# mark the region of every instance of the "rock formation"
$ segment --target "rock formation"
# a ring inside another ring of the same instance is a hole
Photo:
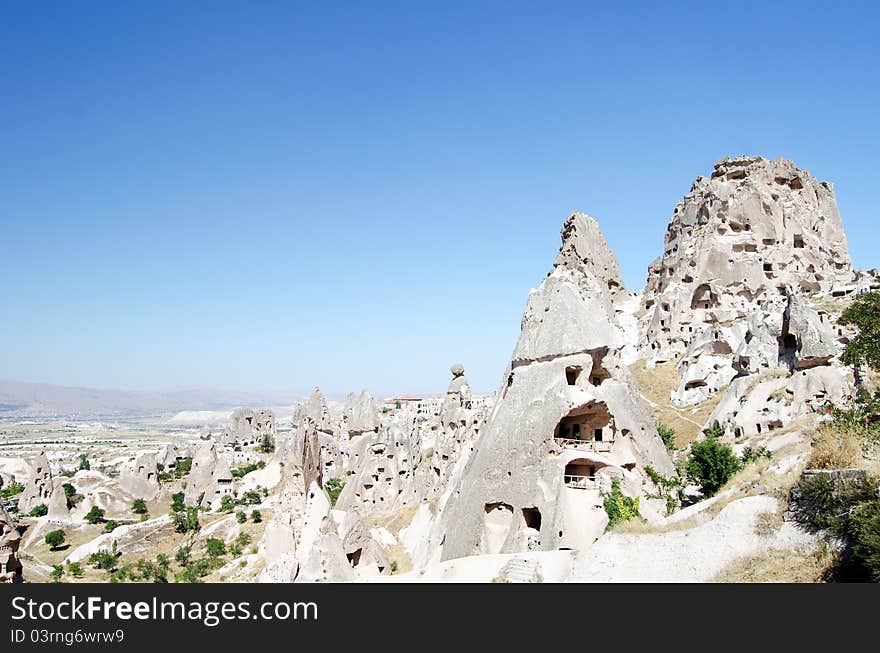
[[[789,294],[850,292],[846,288],[858,278],[851,267],[846,238],[831,185],[817,180],[785,159],[767,160],[756,156],[719,160],[709,178],[698,177],[689,193],[676,205],[667,230],[664,255],[651,264],[643,300],[640,347],[650,364],[681,358],[677,368],[682,382],[672,399],[683,405],[703,401],[736,377],[732,354],[744,344],[749,316],[764,303]]]
[[[474,554],[587,547],[601,534],[608,520],[599,494],[616,476],[631,496],[641,492],[643,465],[650,465],[663,474],[672,474],[672,463],[619,358],[625,341],[616,318],[615,302],[626,295],[616,259],[607,246],[595,219],[577,212],[569,217],[562,231],[562,245],[552,270],[539,288],[531,292],[522,323],[522,331],[504,379],[498,402],[479,438],[446,517],[446,538],[442,554],[444,560]]]
[[[40,504],[48,506],[54,487],[51,466],[45,452],[42,452],[38,458],[32,464],[32,474],[19,498],[18,507],[20,513],[26,514]]]
[[[274,412],[267,410],[256,411],[246,408],[237,408],[231,415],[227,426],[223,433],[222,440],[225,444],[242,447],[259,446],[264,436],[268,435],[274,441],[276,434],[276,422]]]
[[[17,556],[21,538],[15,523],[6,510],[2,503],[0,503],[0,583],[10,583],[23,582],[22,565]]]
[[[344,430],[349,437],[377,431],[379,427],[379,419],[374,400],[368,390],[364,389],[356,399],[353,394],[349,394],[344,405],[343,414]]]
[[[119,478],[119,487],[134,498],[149,501],[155,498],[160,490],[158,478],[156,454],[151,453],[142,453],[121,466]]]
[[[185,503],[190,506],[197,505],[201,496],[203,505],[212,509],[218,507],[224,495],[231,495],[234,491],[232,474],[226,456],[218,451],[218,445],[212,441],[206,441],[200,445],[193,459],[191,469],[185,490]]]

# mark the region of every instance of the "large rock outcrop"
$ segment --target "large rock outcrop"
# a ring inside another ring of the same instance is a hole
[[[643,297],[640,348],[650,364],[681,358],[677,368],[682,382],[672,399],[681,406],[705,400],[736,377],[732,355],[745,343],[749,316],[762,305],[790,294],[841,293],[859,276],[852,269],[846,238],[832,187],[785,159],[769,160],[759,157],[741,157],[717,162],[710,178],[698,177],[689,193],[676,206],[666,232],[664,255],[650,265],[647,285]],[[802,338],[810,337],[801,329]]]
[[[158,494],[160,490],[157,467],[157,458],[155,453],[142,453],[121,466],[119,478],[119,485],[121,489],[129,494],[134,498],[149,501],[153,500]]]
[[[20,513],[26,514],[39,504],[48,506],[54,487],[51,466],[46,453],[42,452],[31,465],[32,472],[19,499],[18,508]]]
[[[642,468],[649,464],[664,475],[673,473],[672,463],[619,357],[625,341],[616,317],[615,302],[627,297],[616,261],[593,218],[576,212],[568,218],[562,231],[562,244],[553,269],[538,289],[531,291],[522,324],[522,331],[503,382],[498,401],[475,446],[473,454],[445,514],[446,536],[442,554],[443,560],[474,554],[587,547],[601,534],[607,522],[600,493],[617,476],[628,495],[639,495],[643,481]]]
[[[0,503],[0,583],[14,583],[23,581],[22,566],[17,554],[21,541],[21,536],[15,523],[6,510],[2,503]]]

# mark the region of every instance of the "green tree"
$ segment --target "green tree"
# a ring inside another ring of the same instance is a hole
[[[244,511],[238,511],[236,514],[236,518],[238,523],[241,524],[245,523],[247,519],[247,517]]]
[[[138,498],[133,500],[132,507],[132,511],[137,514],[146,514],[148,510],[145,500],[140,498]]]
[[[45,542],[50,548],[50,550],[57,550],[65,541],[66,536],[64,531],[59,529],[49,532],[45,537]]]
[[[222,540],[215,538],[208,538],[206,542],[206,549],[207,555],[211,558],[217,558],[226,554],[226,548],[225,544]]]
[[[259,523],[262,521],[262,517],[260,511],[258,510],[253,510],[251,514],[251,518],[253,523]]]
[[[675,447],[675,431],[663,423],[661,422],[657,424],[657,431],[667,450],[670,452],[674,451]]]
[[[1,489],[0,490],[0,497],[5,498],[9,498],[21,494],[24,490],[24,484],[17,482],[16,481],[14,476],[12,476],[9,484]]]
[[[77,493],[74,486],[69,483],[64,483],[62,487],[66,497],[67,508],[72,509],[83,499],[83,495]]]
[[[860,293],[849,307],[845,309],[839,320],[840,325],[855,327],[857,333],[845,346],[841,359],[847,365],[859,366],[863,364],[875,369],[880,369],[880,291]]]
[[[69,562],[68,565],[67,572],[75,578],[83,578],[84,572],[81,563],[77,562]]]
[[[89,556],[89,562],[94,568],[110,571],[114,570],[116,566],[117,557],[115,554],[102,549],[94,553]]]
[[[176,562],[182,566],[185,566],[189,564],[191,557],[191,546],[182,546],[176,551],[175,558]]]
[[[182,512],[185,508],[185,496],[184,492],[180,492],[172,494],[172,499],[171,508],[172,512]]]
[[[105,524],[104,526],[105,532],[109,533],[116,529],[118,527],[118,523],[114,520],[108,520]]]
[[[93,506],[85,516],[85,520],[91,524],[97,524],[103,521],[105,513],[104,509],[97,506]]]
[[[327,493],[330,500],[331,506],[335,506],[339,496],[345,485],[345,481],[337,477],[333,477],[324,482],[324,488]]]
[[[54,583],[60,583],[63,575],[64,574],[64,570],[63,566],[59,565],[53,565],[52,571],[50,575]]]
[[[197,532],[200,528],[198,509],[194,507],[187,507],[184,511],[172,513],[172,518],[176,531],[180,533]]]
[[[48,507],[44,504],[39,504],[34,506],[27,516],[30,517],[40,517],[44,516],[48,514]]]
[[[273,440],[271,436],[268,432],[264,432],[262,438],[260,448],[263,453],[273,453],[275,450],[275,445]]]
[[[90,470],[90,462],[85,454],[79,454],[79,470],[86,470],[86,471]]]
[[[716,435],[709,435],[705,440],[693,444],[686,466],[687,474],[692,480],[700,485],[704,496],[712,496],[737,472],[741,469],[741,463],[734,453],[731,447],[718,441]]]
[[[235,507],[235,502],[232,496],[227,494],[223,496],[221,500],[220,511],[223,512],[229,513],[233,511]]]

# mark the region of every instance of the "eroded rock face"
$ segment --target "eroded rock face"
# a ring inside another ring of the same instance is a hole
[[[617,476],[628,495],[640,494],[643,465],[650,465],[663,474],[672,474],[672,464],[619,356],[625,341],[616,317],[615,301],[627,297],[616,261],[594,219],[576,212],[566,222],[562,232],[562,244],[553,269],[538,289],[531,292],[522,323],[522,330],[494,410],[481,433],[469,463],[445,513],[446,540],[441,557],[449,559],[473,554],[588,547],[608,523],[599,492]]]
[[[357,398],[352,394],[348,395],[343,410],[343,416],[344,430],[349,437],[377,431],[379,427],[379,418],[374,399],[368,390],[364,389]]]
[[[157,469],[157,459],[155,454],[145,452],[122,466],[119,478],[119,487],[133,497],[150,501],[156,497],[160,490]]]
[[[274,440],[276,433],[276,422],[274,412],[267,410],[256,411],[246,408],[237,408],[231,415],[227,426],[224,431],[222,440],[226,444],[243,447],[260,445],[265,434]]]
[[[32,464],[32,474],[25,485],[25,489],[20,496],[18,505],[19,513],[26,514],[40,504],[48,506],[54,487],[51,465],[44,451]]]
[[[644,297],[639,348],[650,364],[681,358],[678,369],[682,384],[672,399],[683,406],[705,400],[736,377],[732,356],[744,343],[750,315],[765,303],[780,300],[788,293],[798,296],[814,293],[833,294],[856,281],[832,187],[784,159],[771,161],[756,156],[720,160],[709,178],[699,177],[683,200],[677,204],[667,230],[664,255],[651,264]],[[798,320],[797,305],[793,327],[802,334],[803,359],[815,361],[827,356],[827,342],[820,344],[820,354],[810,354],[812,337]]]
[[[228,460],[224,454],[218,451],[218,445],[210,440],[202,443],[195,454],[185,490],[185,503],[190,506],[197,505],[201,496],[203,506],[214,509],[219,507],[224,495],[232,495],[234,491],[233,478]]]
[[[0,583],[10,583],[23,582],[22,565],[17,555],[21,540],[21,537],[14,522],[2,504],[0,504]]]

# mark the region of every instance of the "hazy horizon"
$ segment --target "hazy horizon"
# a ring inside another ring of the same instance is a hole
[[[649,263],[661,254],[668,218],[697,176],[710,174],[714,160],[745,154],[787,158],[834,186],[855,267],[877,267],[875,158],[878,49],[873,46],[875,5],[856,3],[829,13],[820,3],[800,2],[798,8],[745,2],[727,7],[696,4],[635,8],[581,5],[530,6],[513,2],[412,7],[301,7],[292,5],[181,7],[175,4],[54,6],[51,16],[37,7],[9,7],[2,26],[0,83],[8,100],[0,105],[0,206],[4,235],[0,243],[0,337],[4,343],[0,379],[78,387],[159,392],[208,388],[305,394],[315,385],[334,398],[367,387],[376,395],[443,392],[451,363],[462,362],[475,392],[494,393],[517,339],[525,300],[552,266],[564,220],[573,209],[595,216],[618,259],[629,291],[643,288]]]

